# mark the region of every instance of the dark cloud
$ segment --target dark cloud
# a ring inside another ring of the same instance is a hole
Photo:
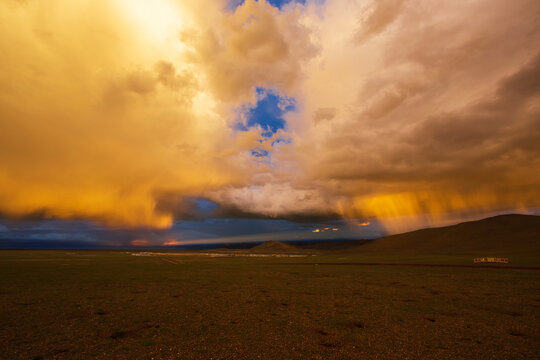
[[[314,223],[332,220],[338,220],[342,218],[338,213],[329,211],[325,212],[320,212],[314,211],[298,213],[290,212],[292,213],[283,213],[273,216],[256,212],[248,212],[236,207],[224,205],[217,208],[211,215],[212,217],[221,218],[250,219],[268,219],[285,220],[300,223]]]
[[[445,114],[429,119],[410,134],[408,142],[417,144],[413,158],[436,162],[441,161],[451,162],[456,173],[467,181],[467,175],[478,172],[490,172],[489,176],[496,174],[499,178],[510,176],[516,163],[528,162],[531,166],[537,163],[537,155],[540,150],[540,141],[534,142],[531,137],[539,137],[538,126],[540,115],[540,97],[540,53],[517,72],[500,81],[492,99],[483,100],[464,108],[457,112]],[[410,151],[405,155],[411,155]]]
[[[400,14],[405,1],[403,0],[378,0],[373,2],[373,5],[364,10],[361,17],[361,25],[355,36],[355,40],[358,42],[363,42],[371,36],[374,36],[381,32],[395,20]]]
[[[333,119],[336,115],[337,113],[337,109],[335,108],[318,108],[315,112],[313,116],[313,119],[315,123],[317,123],[323,121],[329,121]]]

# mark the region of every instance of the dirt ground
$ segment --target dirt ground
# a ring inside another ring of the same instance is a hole
[[[349,359],[536,359],[540,353],[540,270],[410,266],[406,264],[390,266],[334,265],[325,267],[322,263],[347,262],[348,258],[327,256],[303,258],[216,258],[192,256],[132,256],[124,252],[64,251],[0,251],[0,359]]]

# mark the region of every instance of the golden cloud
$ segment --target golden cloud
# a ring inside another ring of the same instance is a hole
[[[0,214],[16,217],[38,214],[46,217],[91,219],[113,226],[166,227],[188,208],[183,197],[206,197],[225,207],[272,217],[335,213],[347,218],[397,218],[427,216],[431,226],[459,213],[474,214],[504,210],[525,211],[540,205],[540,121],[540,56],[532,50],[540,40],[536,15],[540,9],[538,1],[520,0],[510,8],[505,0],[437,3],[426,0],[395,0],[356,2],[329,0],[277,9],[264,1],[247,0],[238,8],[228,10],[225,1],[158,0],[154,1],[9,1],[0,3],[0,200]],[[286,115],[290,145],[272,146],[279,135],[261,142],[256,129],[238,134],[233,128],[238,107],[256,103],[254,87],[267,87],[297,100],[298,110]],[[246,151],[256,146],[272,152],[272,165],[254,161]],[[387,221],[388,230],[399,231],[403,226]]]

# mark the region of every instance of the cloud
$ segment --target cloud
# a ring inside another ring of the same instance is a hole
[[[171,193],[178,197],[200,195],[219,187],[245,183],[249,180],[252,163],[245,150],[248,135],[237,138],[230,126],[234,121],[234,109],[255,98],[254,89],[258,86],[267,85],[284,91],[295,87],[300,79],[301,63],[315,54],[315,48],[309,38],[309,30],[298,21],[302,12],[294,7],[281,11],[263,1],[246,1],[233,12],[223,12],[223,2],[209,1],[195,3],[164,0],[155,2],[99,1],[88,4],[58,0],[48,5],[37,2],[3,3],[0,9],[3,19],[0,46],[3,52],[0,102],[1,128],[0,214],[21,217],[38,212],[42,217],[86,218],[117,226],[170,226],[175,212],[157,203],[163,200],[160,194]]]
[[[145,246],[149,245],[149,242],[147,240],[143,239],[138,239],[140,240],[133,240],[129,243],[133,246]]]
[[[537,87],[538,54],[529,51],[540,38],[540,32],[532,14],[539,10],[537,3],[523,0],[516,8],[508,9],[504,2],[479,2],[436,6],[426,1],[406,1],[395,7],[386,6],[391,2],[374,2],[359,11],[369,14],[357,21],[354,6],[328,1],[325,10],[326,17],[319,27],[321,55],[307,70],[309,76],[304,85],[301,106],[305,111],[296,120],[310,123],[292,139],[308,175],[301,183],[326,183],[326,195],[340,203],[344,216],[374,216],[386,218],[417,214],[428,216],[435,223],[454,211],[486,211],[496,209],[526,209],[538,204],[540,195],[535,184],[539,183],[537,134],[540,100]],[[320,109],[333,109],[328,121],[321,120]],[[330,29],[340,28],[339,39]]]
[[[243,180],[247,171],[242,164],[242,148],[238,148],[231,137],[226,117],[237,104],[218,104],[211,90],[202,87],[206,64],[192,63],[180,50],[181,44],[176,36],[183,28],[183,17],[189,17],[203,28],[209,26],[198,17],[196,5],[192,8],[170,1],[162,0],[145,10],[143,2],[134,7],[122,1],[108,2],[94,2],[90,5],[59,0],[47,5],[36,2],[0,4],[3,21],[0,47],[5,54],[0,61],[2,69],[0,103],[1,133],[0,212],[8,216],[20,217],[39,212],[42,217],[88,218],[116,226],[170,226],[173,218],[171,212],[163,211],[157,203],[160,193],[196,194],[204,190]],[[160,6],[175,10],[171,29],[162,28]],[[207,11],[225,19],[216,2],[209,2]],[[261,16],[273,11],[262,4],[248,2],[244,5],[262,9]],[[165,31],[158,41],[151,34]]]
[[[256,213],[271,217],[275,217],[282,215],[292,216],[305,213],[314,215],[318,213],[323,213],[328,214],[329,203],[328,199],[324,199],[324,194],[316,189],[310,188],[302,189],[286,183],[282,184],[269,182],[261,185],[247,187],[231,188],[222,189],[210,194],[210,198],[214,201],[218,203],[230,204],[233,208],[240,209],[246,212]]]
[[[176,240],[170,239],[167,241],[163,242],[163,246],[176,246],[184,244],[184,243],[181,242]]]
[[[368,37],[373,36],[381,32],[395,20],[401,12],[404,0],[378,0],[370,3],[362,13],[361,20],[361,25],[355,37],[358,42],[361,42],[367,39]]]
[[[504,0],[436,3],[426,0],[394,0],[355,2],[332,0],[290,4],[279,9],[264,1],[248,0],[233,8],[228,1],[196,1],[164,0],[131,2],[126,0],[82,2],[59,0],[46,3],[31,0],[0,3],[0,68],[0,215],[7,217],[85,219],[116,227],[171,227],[175,218],[196,219],[208,216],[193,199],[206,199],[216,203],[215,216],[245,216],[305,219],[321,217],[368,218],[411,218],[424,215],[423,225],[500,210],[525,211],[539,205],[539,88],[540,56],[535,49],[540,37],[536,16],[540,8],[537,1],[519,0],[511,7]],[[294,99],[294,111],[282,111],[268,124],[252,118],[240,132],[237,126],[240,109],[257,109],[263,89],[277,99]],[[387,226],[398,232],[398,224],[388,222]],[[261,130],[271,130],[263,140]]]
[[[254,101],[253,90],[255,86],[268,88],[275,87],[286,92],[292,92],[300,79],[302,63],[315,55],[317,50],[310,38],[310,30],[301,23],[301,9],[290,8],[286,11],[281,11],[264,1],[247,0],[232,13],[227,13],[220,17],[217,23],[208,23],[207,27],[183,30],[180,38],[188,44],[190,60],[204,69],[206,81],[213,94],[224,101]]]

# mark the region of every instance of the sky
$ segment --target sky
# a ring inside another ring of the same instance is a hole
[[[370,238],[425,227],[440,226],[502,213],[540,213],[540,2],[533,0],[482,0],[435,2],[431,0],[241,0],[50,0],[4,0],[0,7],[0,247],[89,246],[164,246],[246,241]]]

